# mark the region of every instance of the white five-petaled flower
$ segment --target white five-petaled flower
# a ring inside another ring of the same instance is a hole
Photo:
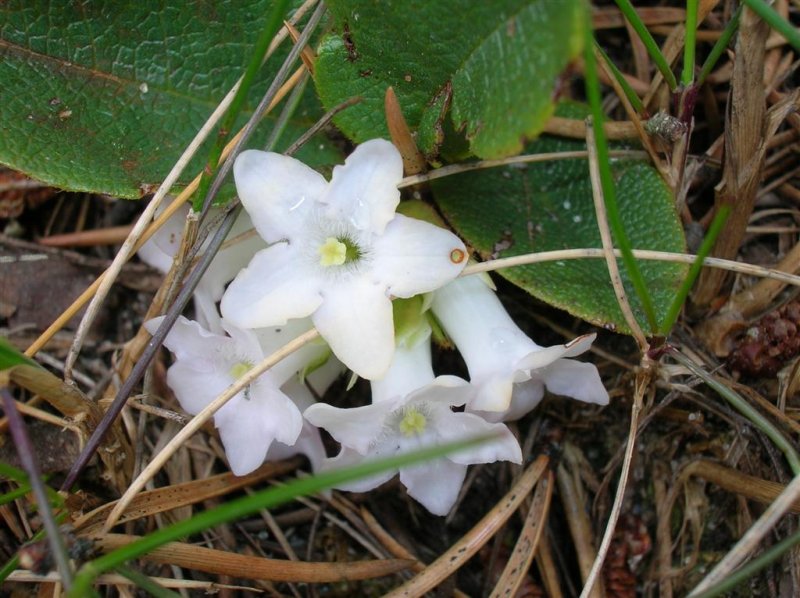
[[[335,167],[330,184],[320,174],[296,160],[279,154],[251,150],[242,153],[235,162],[234,173],[238,194],[260,235],[271,245],[258,253],[228,288],[221,302],[222,316],[243,329],[280,325],[291,319],[309,316],[338,359],[360,376],[373,380],[384,375],[390,364],[394,350],[391,298],[412,296],[434,290],[456,277],[466,263],[466,248],[454,234],[431,224],[394,213],[400,197],[397,185],[402,177],[402,159],[391,143],[378,139],[361,144],[342,166]]]
[[[266,246],[263,240],[257,235],[253,235],[218,251],[193,293],[196,317],[203,327],[216,334],[224,334],[216,304],[222,298],[225,287],[249,261],[255,253]],[[138,251],[139,257],[147,264],[165,273],[170,270],[175,255],[180,247],[183,230],[190,207],[187,203],[183,205],[164,224]],[[246,212],[240,212],[227,238],[233,239],[252,229],[252,224]],[[209,220],[219,215],[219,210],[211,209]],[[202,251],[211,240],[207,239]],[[163,212],[163,205],[156,213]]]
[[[503,460],[519,463],[522,457],[519,444],[505,425],[488,422],[478,415],[464,412],[454,412],[451,408],[468,403],[473,388],[460,378],[448,375],[435,378],[431,367],[430,344],[428,339],[410,349],[398,347],[391,366],[383,379],[372,382],[373,404],[363,407],[342,409],[319,403],[307,409],[303,416],[312,423],[327,430],[343,446],[340,454],[328,462],[325,468],[338,468],[356,464],[367,459],[379,459],[419,449],[491,434],[496,435],[496,439],[453,454],[399,470],[400,480],[412,496],[434,514],[445,515],[456,501],[469,464],[486,463]],[[369,490],[392,478],[399,471],[391,470],[382,474],[340,486],[344,489],[361,492]]]
[[[590,348],[596,335],[592,334],[579,337],[564,345],[541,347],[524,334],[511,318],[494,293],[479,276],[467,276],[454,281],[435,292],[431,309],[464,358],[469,371],[471,383],[476,386],[476,396],[468,407],[472,411],[481,411],[488,420],[512,420],[523,416],[537,405],[543,396],[545,386],[554,393],[597,404],[608,404],[609,396],[594,365],[567,359],[581,354]]]
[[[299,321],[281,329],[254,330],[241,330],[223,320],[222,325],[230,336],[224,336],[208,332],[197,323],[180,316],[163,343],[175,354],[175,361],[167,371],[167,383],[186,412],[194,416],[272,351],[263,347],[281,345],[310,328],[310,321]],[[254,470],[262,464],[274,440],[292,447],[297,440],[303,426],[302,416],[292,400],[280,388],[321,351],[327,350],[319,346],[308,346],[283,360],[260,376],[255,381],[225,404],[214,417],[232,472],[237,475],[244,475]],[[153,334],[164,317],[159,317],[145,322],[145,327]]]

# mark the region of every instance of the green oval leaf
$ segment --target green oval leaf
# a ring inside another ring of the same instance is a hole
[[[564,249],[601,247],[586,159],[570,159],[476,171],[432,181],[435,198],[445,216],[461,235],[485,259]],[[630,332],[619,309],[604,259],[587,258],[543,263],[501,270],[499,274],[538,298],[595,324],[626,333]],[[617,196],[625,228],[634,248],[685,253],[685,239],[670,190],[653,168],[640,161],[621,160],[613,162]],[[686,274],[688,265],[640,260],[639,264],[653,299],[659,321],[664,317],[675,293]],[[585,149],[584,142],[544,136],[527,147],[527,153],[563,152]],[[646,320],[628,279],[623,272],[623,279],[635,316],[643,324]]]
[[[337,31],[323,39],[314,77],[324,105],[329,108],[353,96],[362,96],[362,103],[342,113],[336,121],[342,130],[357,142],[388,136],[383,109],[385,89],[393,86],[410,127],[417,130],[423,151],[433,153],[441,141],[442,120],[445,108],[451,104],[453,122],[459,127],[464,126],[474,154],[488,158],[510,155],[521,151],[524,137],[536,137],[553,110],[553,97],[559,75],[581,50],[585,4],[580,0],[519,0],[427,2],[352,0],[332,0],[328,4],[335,18]]]
[[[156,4],[145,2],[64,2],[13,0],[0,4],[0,142],[0,162],[56,187],[135,198],[160,182],[192,138],[243,71],[252,46],[264,24],[271,0],[221,0],[211,3],[200,0],[169,0]],[[311,93],[308,100],[281,136],[287,146],[313,123],[319,110]],[[337,152],[321,139],[306,146],[298,157],[313,164],[338,163]],[[273,76],[289,49],[287,43],[267,62],[245,110],[248,117],[265,87],[263,81]],[[183,180],[189,181],[202,167],[209,150],[202,147]]]

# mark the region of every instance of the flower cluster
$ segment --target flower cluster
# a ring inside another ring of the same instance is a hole
[[[234,167],[236,189],[262,244],[219,254],[196,295],[199,323],[181,318],[164,341],[175,357],[166,380],[184,409],[194,415],[263,358],[314,325],[324,341],[308,345],[263,374],[216,413],[215,419],[232,472],[241,475],[253,470],[265,460],[299,452],[307,454],[315,470],[330,469],[477,436],[492,435],[494,440],[452,455],[352,483],[342,488],[367,491],[398,474],[408,493],[434,514],[446,514],[455,502],[469,464],[523,460],[519,444],[504,422],[522,417],[537,405],[546,391],[604,405],[609,399],[595,366],[570,359],[588,350],[595,336],[587,335],[561,346],[540,347],[514,323],[484,278],[473,276],[457,278],[467,261],[467,249],[453,233],[430,223],[396,214],[403,161],[391,142],[375,139],[359,146],[343,165],[335,168],[330,182],[297,160],[278,154],[251,150],[239,155]],[[318,401],[299,380],[304,377],[320,397],[345,367],[371,382],[372,403],[348,409]],[[431,361],[431,318],[437,321],[466,361],[470,380],[434,373]],[[327,459],[318,431],[324,428],[341,446],[338,455]],[[159,318],[146,323],[149,331],[158,327]]]

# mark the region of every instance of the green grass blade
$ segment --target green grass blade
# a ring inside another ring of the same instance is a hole
[[[623,90],[628,100],[636,111],[640,114],[645,114],[645,108],[641,100],[625,78],[622,73],[595,40],[594,46],[603,59],[606,65]]]
[[[632,246],[623,226],[617,203],[606,138],[602,125],[605,119],[602,109],[600,86],[594,52],[594,37],[591,29],[588,25],[585,29],[586,41],[584,49],[586,94],[591,108],[597,149],[601,183],[610,226],[617,244],[622,254],[622,260],[628,275],[638,296],[652,333],[658,330],[654,307],[645,282],[632,252]]]
[[[36,367],[41,367],[38,363],[24,355],[24,354],[11,345],[9,341],[4,337],[0,337],[0,370],[8,369],[17,365],[30,365]]]
[[[698,87],[703,84],[706,79],[729,44],[731,39],[738,28],[740,22],[742,7],[740,6],[736,11],[718,39],[705,61],[698,77]]]
[[[698,0],[687,0],[686,5],[686,21],[685,25],[686,31],[686,36],[684,46],[684,56],[683,69],[681,77],[681,84],[687,87],[693,83],[694,79],[695,59],[697,22],[698,12]]]
[[[731,210],[730,205],[723,205],[716,214],[698,251],[697,255],[686,277],[676,295],[661,325],[660,332],[664,335],[669,334],[694,283],[702,268],[704,260],[710,253],[717,238],[721,232]]]
[[[671,69],[660,49],[629,0],[615,0],[618,7],[635,31],[645,46],[651,58],[669,86],[670,90],[674,90],[677,86],[677,82]]]
[[[218,167],[218,162],[227,139],[242,109],[247,94],[267,52],[269,45],[281,26],[289,5],[289,0],[275,0],[270,10],[264,27],[256,43],[239,87],[228,109],[210,154],[192,205],[196,211],[201,210],[213,176]]]
[[[74,577],[72,590],[67,594],[71,598],[81,598],[89,592],[96,577],[169,542],[178,540],[209,528],[247,516],[264,508],[270,508],[289,501],[299,496],[311,494],[334,486],[389,470],[396,469],[469,448],[493,439],[493,437],[483,437],[420,450],[407,454],[365,463],[349,468],[327,472],[294,481],[283,486],[271,488],[237,499],[214,509],[200,513],[190,519],[175,523],[85,564]]]
[[[0,461],[0,476],[16,482],[24,486],[29,484],[29,479],[25,472],[4,462]],[[51,487],[45,485],[45,489],[54,507],[61,508],[64,504],[64,497]],[[43,480],[47,480],[48,476],[43,476]]]
[[[115,568],[118,573],[131,581],[141,589],[143,589],[156,598],[181,598],[181,595],[159,584],[148,576],[132,568],[122,565]]]
[[[0,506],[7,504],[11,502],[28,494],[31,490],[31,486],[29,484],[25,484],[15,490],[13,490],[2,495],[0,495]]]
[[[674,348],[669,348],[668,353],[676,360],[690,370],[727,401],[733,407],[748,419],[751,423],[765,434],[783,453],[794,475],[800,475],[800,457],[793,446],[770,421],[754,408],[740,395],[717,380],[687,357]]]
[[[794,25],[782,17],[763,0],[744,0],[744,3],[767,23],[773,29],[783,36],[797,51],[800,51],[800,33]]]

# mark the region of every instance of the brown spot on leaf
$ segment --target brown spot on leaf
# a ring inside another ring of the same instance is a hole
[[[351,63],[355,61],[360,57],[356,49],[355,43],[353,42],[352,35],[349,29],[349,25],[345,23],[343,28],[342,39],[346,50],[348,55],[348,59]]]
[[[513,238],[512,231],[508,229],[503,231],[501,239],[496,242],[493,246],[493,250],[491,256],[492,259],[496,259],[500,256],[501,252],[511,248],[514,244],[514,240]]]

